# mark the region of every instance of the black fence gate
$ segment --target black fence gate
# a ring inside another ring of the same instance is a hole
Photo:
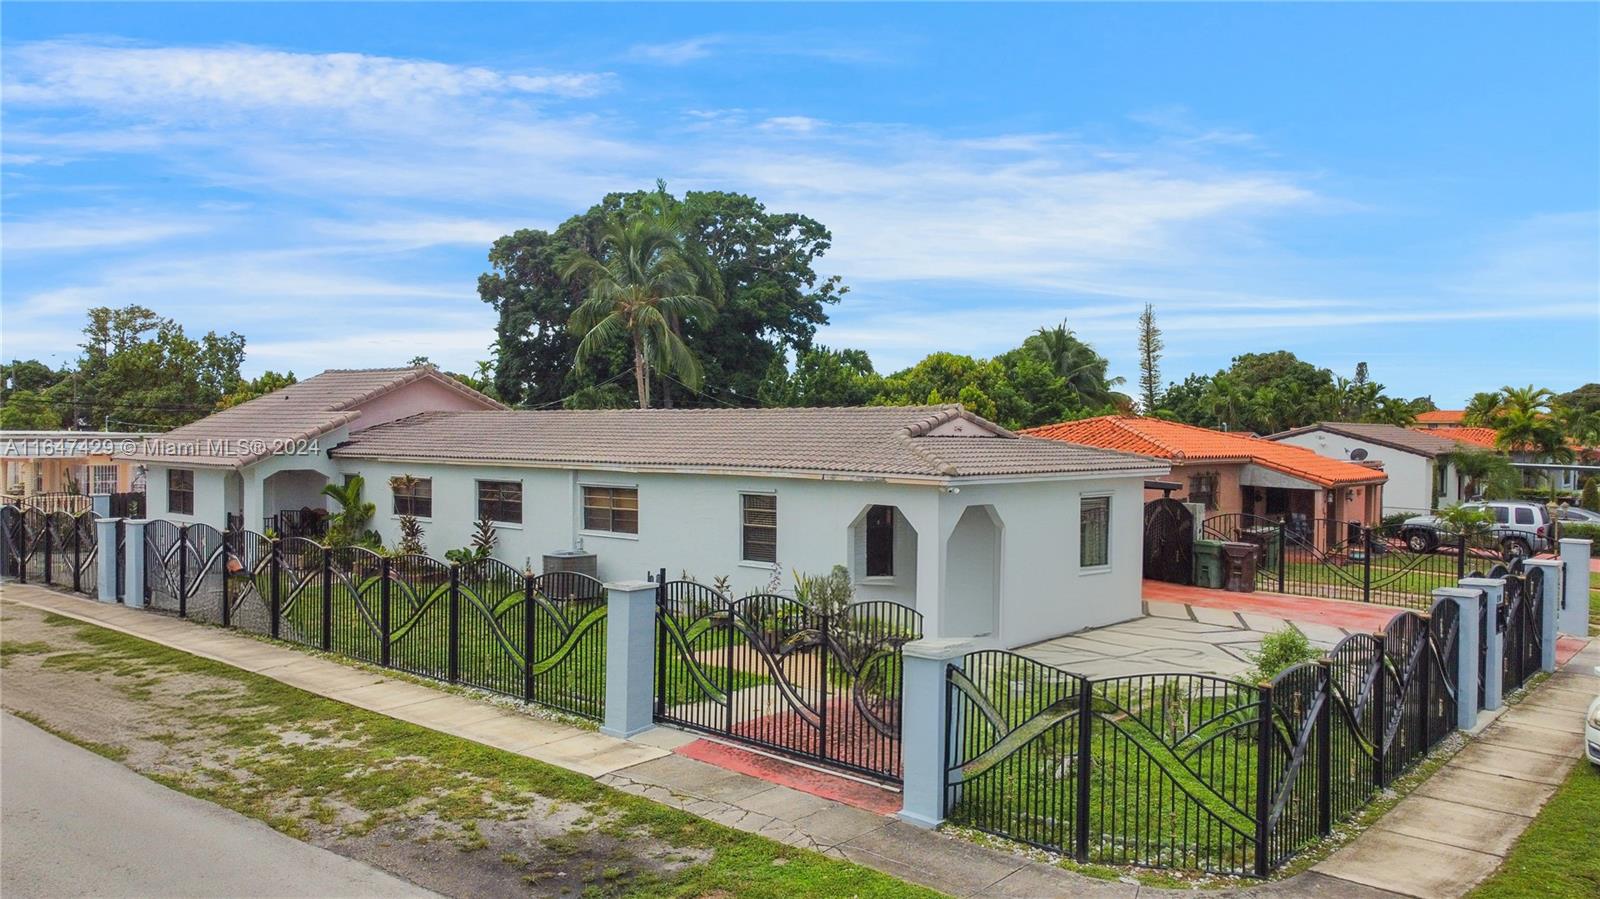
[[[1184,504],[1174,499],[1164,498],[1146,503],[1144,517],[1144,546],[1143,577],[1147,579],[1190,585],[1193,580],[1193,559],[1194,515]]]
[[[784,596],[757,594],[734,601],[706,585],[684,580],[666,582],[664,570],[658,583],[655,719],[767,749],[778,753],[896,783],[900,780],[901,647],[922,636],[922,615],[907,606],[885,601],[856,603],[835,614],[825,614]]]
[[[1426,617],[1401,611],[1380,634],[1355,634],[1338,643],[1323,659],[1291,667],[1262,685],[1197,674],[1158,674],[1090,678],[996,649],[974,653],[948,668],[946,815],[952,822],[1069,855],[1081,862],[1195,869],[1238,875],[1263,876],[1329,834],[1454,729],[1457,652],[1454,600],[1441,600]]]

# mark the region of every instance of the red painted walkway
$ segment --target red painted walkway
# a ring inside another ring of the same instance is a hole
[[[677,748],[675,753],[719,767],[875,813],[889,815],[899,812],[902,798],[898,792],[850,778],[822,771],[707,739],[700,739]]]
[[[1294,596],[1267,592],[1237,593],[1200,587],[1145,580],[1143,584],[1143,598],[1147,601],[1181,603],[1199,607],[1258,614],[1293,621],[1321,624],[1352,630],[1373,632],[1382,630],[1403,608],[1339,600]]]

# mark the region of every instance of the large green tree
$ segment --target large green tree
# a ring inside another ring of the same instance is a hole
[[[214,412],[222,398],[243,386],[240,370],[246,341],[240,334],[208,332],[198,339],[189,338],[180,324],[139,305],[118,308],[98,307],[88,310],[82,352],[74,367],[45,376],[45,367],[35,361],[15,362],[6,368],[11,391],[4,405],[18,409],[6,419],[8,426],[17,426],[30,418],[33,426],[96,429],[106,425],[172,428]]]
[[[820,345],[798,353],[792,371],[782,356],[775,358],[759,391],[759,400],[763,406],[797,407],[814,406],[857,406],[871,404],[882,390],[883,380],[875,371],[866,352],[854,349],[834,350]]]
[[[682,338],[703,370],[701,393],[682,397],[683,390],[659,392],[665,403],[752,405],[773,361],[787,351],[809,349],[817,327],[827,322],[826,307],[846,291],[837,278],[820,276],[813,266],[831,245],[831,235],[818,221],[796,213],[770,212],[752,196],[722,192],[690,192],[676,199],[658,185],[657,190],[611,194],[587,211],[564,222],[553,231],[526,229],[498,239],[488,255],[492,270],[479,277],[479,296],[497,310],[495,388],[502,401],[523,406],[550,405],[575,394],[579,403],[612,404],[616,385],[624,382],[632,363],[625,352],[596,353],[574,368],[578,337],[568,329],[568,320],[584,296],[583,286],[561,277],[562,261],[578,251],[603,260],[602,236],[606,221],[617,215],[647,210],[668,220],[691,255],[706,259],[724,293],[716,316],[678,323]]]
[[[701,293],[708,290],[687,249],[669,222],[647,210],[618,215],[606,225],[599,254],[575,253],[563,262],[563,277],[585,284],[586,297],[569,318],[569,329],[581,335],[573,360],[578,366],[622,342],[629,346],[638,408],[649,408],[653,372],[675,379],[691,390],[697,390],[702,382],[703,367],[681,336],[685,326],[716,315],[716,302]]]

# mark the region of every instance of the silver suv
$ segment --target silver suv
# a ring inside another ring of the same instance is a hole
[[[1464,508],[1487,511],[1492,517],[1488,535],[1497,542],[1508,559],[1526,557],[1549,550],[1550,516],[1546,506],[1532,501],[1479,501],[1462,504]],[[1401,535],[1412,552],[1425,553],[1434,551],[1441,543],[1450,541],[1456,532],[1455,528],[1434,514],[1411,517],[1401,525]]]

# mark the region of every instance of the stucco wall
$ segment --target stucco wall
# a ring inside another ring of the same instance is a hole
[[[1174,464],[1170,474],[1157,479],[1181,484],[1180,489],[1171,492],[1170,498],[1186,502],[1191,501],[1189,495],[1190,479],[1195,476],[1208,473],[1217,474],[1216,506],[1208,511],[1209,515],[1238,513],[1242,511],[1241,473],[1245,463],[1218,463],[1194,462],[1185,464]],[[1163,498],[1162,490],[1145,490],[1145,501]]]
[[[1283,438],[1282,442],[1308,448],[1325,457],[1349,461],[1351,450],[1366,449],[1368,460],[1380,461],[1388,478],[1382,489],[1382,508],[1384,514],[1425,512],[1434,507],[1433,464],[1426,457],[1390,447],[1323,431],[1314,431]],[[1447,478],[1446,495],[1441,504],[1450,505],[1460,501],[1458,486],[1452,469]]]
[[[228,508],[227,493],[227,479],[231,469],[213,468],[190,468],[194,473],[194,496],[193,513],[188,515],[169,512],[167,466],[151,464],[147,466],[146,482],[147,514],[149,518],[168,520],[185,524],[204,523],[221,530],[225,525]],[[171,466],[178,469],[185,466]]]
[[[470,410],[492,408],[487,400],[479,401],[441,384],[425,380],[411,383],[385,394],[357,407],[362,415],[350,426],[353,432],[424,412]]]
[[[499,526],[495,556],[513,565],[539,567],[542,554],[581,546],[597,555],[601,579],[639,578],[664,566],[673,579],[687,572],[704,583],[728,575],[735,595],[765,589],[774,576],[773,566],[740,560],[740,493],[773,491],[778,497],[778,583],[785,592],[792,588],[794,570],[822,574],[837,564],[850,565],[855,550],[850,526],[869,504],[892,505],[916,534],[915,565],[893,584],[858,584],[858,599],[894,599],[914,606],[926,616],[929,635],[940,635],[946,604],[967,601],[947,588],[944,547],[967,505],[991,505],[1002,526],[995,585],[1000,597],[996,628],[985,642],[1010,647],[1140,615],[1143,478],[968,485],[951,494],[942,488],[863,481],[550,470],[342,460],[341,468],[365,476],[368,499],[378,507],[373,526],[390,546],[399,540],[399,517],[394,514],[389,478],[401,474],[432,478],[433,516],[422,521],[428,553],[437,557],[469,542],[476,513],[476,480],[517,480],[523,483],[523,523]],[[581,485],[636,487],[639,492],[639,534],[625,536],[581,530]],[[1111,565],[1093,572],[1079,572],[1078,497],[1088,494],[1112,496]],[[897,569],[910,561],[897,551]]]

